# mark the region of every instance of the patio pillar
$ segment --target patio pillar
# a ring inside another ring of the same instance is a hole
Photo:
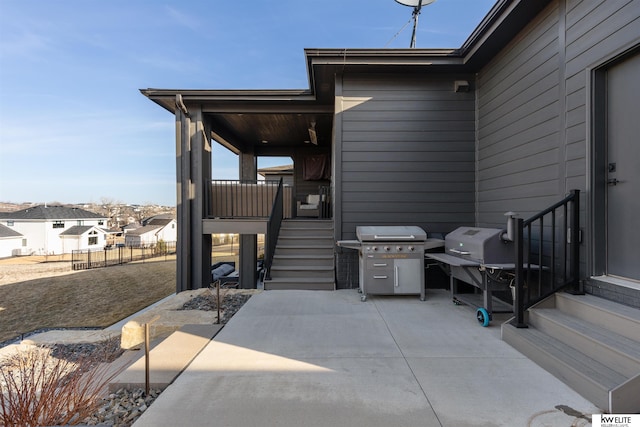
[[[176,272],[176,292],[207,287],[210,281],[211,249],[211,235],[203,236],[203,219],[206,215],[206,202],[211,176],[211,148],[210,141],[207,137],[201,109],[196,107],[187,108],[182,101],[182,97],[177,94],[175,111],[176,127],[176,166],[177,188],[177,218],[178,226]]]
[[[257,279],[256,275],[257,255],[257,235],[253,234],[241,234],[239,248],[239,265],[240,287],[244,289],[251,289],[255,288]],[[241,180],[257,180],[257,160],[252,149],[251,152],[242,152],[239,156],[239,174]]]

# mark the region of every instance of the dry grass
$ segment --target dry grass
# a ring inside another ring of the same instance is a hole
[[[164,261],[150,262],[136,263],[119,266],[89,270],[50,277],[43,277],[0,286],[0,343],[25,333],[42,328],[73,327],[106,327],[175,292],[175,261]]]
[[[6,426],[34,426],[75,425],[94,413],[101,405],[101,392],[114,374],[108,374],[107,365],[96,365],[96,360],[92,358],[85,358],[75,362],[53,357],[49,349],[39,348],[32,348],[25,351],[20,351],[3,360],[0,369],[0,424]]]

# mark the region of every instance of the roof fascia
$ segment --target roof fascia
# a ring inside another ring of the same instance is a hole
[[[536,17],[538,13],[548,5],[553,0],[498,0],[485,17],[462,45],[459,51],[464,60],[465,65],[472,64],[471,68],[476,71],[480,68],[498,52],[503,48],[530,22]]]

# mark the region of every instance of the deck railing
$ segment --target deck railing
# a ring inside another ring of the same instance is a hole
[[[580,190],[572,190],[568,196],[559,202],[526,220],[517,219],[514,240],[516,250],[515,263],[515,294],[514,301],[515,327],[526,328],[525,310],[563,288],[575,293],[583,293],[582,283],[579,279],[579,254],[580,238],[579,203]]]
[[[211,188],[207,202],[207,218],[269,218],[274,205],[273,203],[279,188],[279,181],[235,180],[216,180],[211,182]],[[285,218],[291,217],[291,187],[282,187],[282,200],[283,214]]]

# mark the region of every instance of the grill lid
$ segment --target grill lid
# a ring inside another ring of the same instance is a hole
[[[426,233],[422,228],[415,226],[358,226],[356,229],[356,233],[358,240],[362,241],[379,242],[389,242],[393,241],[410,242],[422,242],[426,241]]]

